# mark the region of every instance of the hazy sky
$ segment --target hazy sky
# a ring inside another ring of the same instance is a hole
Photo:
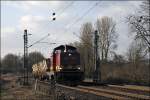
[[[49,42],[53,43],[54,42],[58,43],[57,45],[50,45],[42,43],[37,44],[29,48],[29,52],[34,51],[39,51],[44,54],[45,57],[49,57],[51,52],[53,48],[59,45],[59,44],[60,43],[65,44],[76,41],[79,41],[79,39],[76,35],[72,34],[75,32],[78,36],[79,35],[81,25],[86,22],[92,22],[94,27],[95,25],[96,19],[101,17],[104,16],[108,16],[113,18],[116,23],[116,31],[119,35],[118,40],[118,47],[117,52],[120,54],[124,54],[126,51],[131,41],[131,37],[129,34],[129,29],[126,20],[127,15],[135,13],[141,3],[141,1],[1,1],[1,55],[2,57],[8,53],[19,54],[23,55],[23,35],[24,29],[28,29],[28,33],[32,34],[29,38],[29,45],[40,39],[45,36],[49,33],[51,35],[44,40],[41,42]],[[56,21],[52,21],[52,13],[55,12],[56,14]]]

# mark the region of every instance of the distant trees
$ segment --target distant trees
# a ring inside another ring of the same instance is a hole
[[[92,77],[94,70],[94,38],[94,30],[95,32],[93,25],[89,22],[87,22],[83,24],[80,31],[80,43],[75,42],[73,45],[77,47],[80,53],[81,57],[81,66],[84,66],[85,73],[87,77]],[[97,31],[98,29],[99,37],[99,50],[101,58],[101,61],[107,61],[108,59],[109,53],[117,47],[116,41],[118,36],[116,33],[115,28],[116,25],[112,18],[108,17],[105,16],[100,19],[97,19],[96,26]]]
[[[114,63],[118,64],[122,64],[126,62],[126,61],[123,55],[118,54],[114,53],[113,59],[112,59]]]
[[[1,64],[1,69],[2,73],[4,73],[11,72],[9,73],[18,72],[21,70],[22,66],[21,57],[14,54],[8,54],[2,59]]]
[[[90,22],[86,22],[88,23],[83,24],[81,28],[81,32],[80,39],[81,39],[80,50],[79,48],[81,55],[82,59],[82,63],[85,67],[84,70],[86,70],[86,75],[89,75],[89,77],[91,77],[90,74],[91,76],[93,72],[94,67],[93,69],[94,63],[94,58],[93,43],[93,37],[92,39],[93,34],[92,34],[94,30],[92,24]]]
[[[1,61],[1,68],[0,68],[2,73],[21,73],[23,70],[23,56],[19,56],[14,54],[7,54]],[[29,61],[28,66],[29,68],[30,73],[32,70],[32,66],[33,64],[38,62],[39,61],[40,61],[44,59],[44,56],[39,52],[33,52],[29,53],[29,59],[28,57]]]
[[[143,44],[142,46],[141,42],[137,41],[133,41],[129,47],[129,49],[127,51],[127,57],[128,61],[133,63],[136,64],[140,62],[138,61],[144,60],[145,53],[143,51]]]
[[[99,44],[100,50],[99,48],[100,56],[102,57],[100,57],[102,61],[107,61],[108,59],[108,55],[111,51],[112,50],[116,48],[117,46],[116,42],[117,40],[118,35],[116,33],[115,28],[116,24],[113,20],[112,18],[105,16],[100,19],[97,19],[96,25],[98,30],[99,36],[100,37],[99,40]]]
[[[145,74],[144,75],[143,79],[145,76],[149,76],[149,68],[147,62],[147,60],[145,60],[145,52],[142,50],[144,49],[142,43],[142,42],[136,40],[136,41],[134,40],[130,45],[128,50],[127,51],[127,55],[126,53],[127,57],[127,61],[128,60],[130,69],[132,72],[131,76],[135,82],[136,81],[139,80],[141,78],[142,81],[141,75],[142,76],[141,74]],[[150,79],[146,77],[147,81],[148,80]]]

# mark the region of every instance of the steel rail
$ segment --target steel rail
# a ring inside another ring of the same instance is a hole
[[[55,86],[60,87],[62,87],[67,89],[74,90],[86,93],[90,93],[98,96],[103,97],[110,99],[121,100],[129,100],[129,98],[128,97],[124,97],[115,95],[102,92],[97,91],[90,89],[78,87],[74,87],[66,86],[58,84]]]
[[[144,89],[140,88],[142,89],[136,88],[135,89],[133,85],[133,87],[128,87],[115,85],[107,85],[112,88],[116,88],[123,89],[136,91],[143,92],[144,94],[144,92],[149,94],[150,96],[150,87],[148,88],[142,88]]]
[[[125,92],[113,90],[111,89],[107,89],[95,88],[91,87],[79,86],[79,88],[86,89],[94,91],[97,91],[110,94],[114,95],[112,94],[119,96],[128,97],[132,99],[136,99],[145,100],[150,100],[150,96],[143,95],[132,93]]]

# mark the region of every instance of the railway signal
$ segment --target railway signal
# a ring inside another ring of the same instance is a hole
[[[98,52],[98,44],[99,36],[97,30],[95,32],[94,45],[94,53],[95,57],[94,55],[95,59],[95,68],[93,77],[93,81],[97,83],[101,82],[101,77],[100,64],[100,58]]]
[[[51,14],[54,16],[55,14],[56,13]]]
[[[56,12],[52,13],[53,18],[52,19],[54,22],[56,19],[56,15],[55,17],[56,14],[54,13]]]
[[[28,85],[28,36],[26,28],[24,31],[24,75],[23,76],[24,80],[23,85]]]

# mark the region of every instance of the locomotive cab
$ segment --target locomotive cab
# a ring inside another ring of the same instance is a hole
[[[54,49],[53,54],[53,66],[52,64],[54,71],[56,71],[74,69],[80,69],[80,55],[77,51],[75,47],[70,46],[66,45],[62,45]]]

